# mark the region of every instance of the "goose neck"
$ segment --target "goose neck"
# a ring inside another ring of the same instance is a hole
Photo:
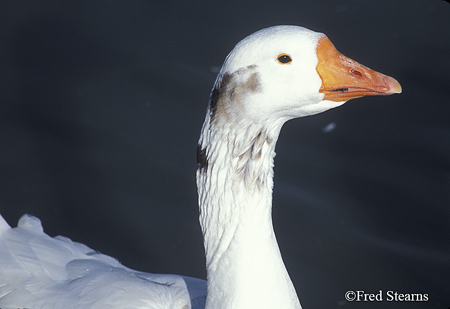
[[[204,237],[208,279],[207,308],[301,308],[293,286],[283,263],[273,229],[271,216],[273,176],[273,159],[275,155],[275,145],[281,126],[266,127],[253,124],[234,125],[240,130],[235,131],[226,126],[218,127],[209,123],[207,119],[203,128],[198,150],[198,162],[197,181],[199,196],[200,222]]]

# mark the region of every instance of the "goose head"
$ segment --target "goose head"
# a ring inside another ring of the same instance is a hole
[[[374,71],[339,53],[328,38],[324,35],[299,26],[276,26],[258,31],[239,42],[227,57],[216,81],[211,97],[211,111],[216,120],[223,118],[226,122],[242,120],[253,122],[284,122],[290,119],[319,113],[341,105],[351,99],[371,95],[388,95],[401,92],[401,86],[395,79]]]

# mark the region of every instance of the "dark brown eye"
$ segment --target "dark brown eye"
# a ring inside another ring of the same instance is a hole
[[[277,61],[282,64],[288,64],[293,61],[292,60],[291,57],[287,54],[282,54],[277,57]]]

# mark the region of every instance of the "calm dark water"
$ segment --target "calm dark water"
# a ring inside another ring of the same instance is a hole
[[[145,271],[205,277],[202,241],[197,219],[195,176],[195,148],[215,74],[226,55],[239,40],[258,29],[277,24],[297,24],[326,33],[342,53],[368,66],[398,79],[403,87],[403,95],[355,100],[338,109],[317,116],[290,121],[283,129],[277,148],[274,197],[274,225],[286,264],[304,308],[450,308],[450,91],[450,4],[440,0],[349,1],[251,1],[247,2],[171,1],[86,1],[50,3],[5,1],[0,4],[1,26],[0,181],[0,211],[13,226],[24,212],[40,217],[48,235],[62,234],[115,257],[129,267]],[[345,292],[358,290],[376,294],[382,291],[384,302],[345,302]],[[387,302],[387,291],[428,294],[428,302]],[[331,123],[336,127],[330,133],[323,129]]]

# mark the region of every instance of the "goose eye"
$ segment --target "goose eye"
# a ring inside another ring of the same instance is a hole
[[[292,60],[291,57],[287,54],[282,54],[277,57],[277,61],[282,64],[288,64],[293,61]]]

